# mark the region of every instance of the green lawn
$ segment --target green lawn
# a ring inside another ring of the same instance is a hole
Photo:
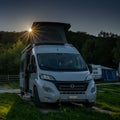
[[[0,88],[7,89],[12,89],[10,88],[17,89],[19,88],[19,81],[15,81],[15,83],[13,80],[12,82],[4,83],[0,83]]]
[[[102,85],[104,86],[99,86],[97,87],[98,91],[96,104],[100,107],[104,109],[106,109],[120,114],[120,85]]]
[[[106,109],[111,108],[108,110],[114,111],[114,113],[112,114],[108,114],[97,112],[95,110],[88,108],[87,108],[80,106],[70,105],[72,106],[67,106],[63,104],[57,108],[57,112],[42,113],[40,110],[33,105],[31,105],[28,101],[22,100],[19,96],[15,94],[5,93],[0,94],[0,120],[120,120],[120,86],[112,85],[109,85],[105,86],[99,86],[98,89],[98,95],[96,103],[99,107]],[[108,106],[106,107],[102,107],[106,105]],[[117,94],[114,94],[115,93]]]

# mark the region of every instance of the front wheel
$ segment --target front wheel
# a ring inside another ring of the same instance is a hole
[[[92,108],[95,104],[94,102],[89,103],[91,102],[87,102],[82,104],[86,107]]]
[[[21,89],[20,94],[22,98],[25,94]]]
[[[33,101],[36,107],[39,107],[40,105],[40,100],[38,95],[38,91],[36,87],[34,87],[34,88]]]

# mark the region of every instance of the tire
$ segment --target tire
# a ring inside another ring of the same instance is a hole
[[[22,95],[26,94],[22,91],[20,91],[21,98],[22,97],[24,96]]]
[[[91,102],[87,102],[83,104],[85,107],[91,108],[96,104],[94,102],[90,103]]]
[[[34,90],[33,101],[36,107],[40,107],[40,100],[38,95],[38,91],[36,87],[34,87]]]

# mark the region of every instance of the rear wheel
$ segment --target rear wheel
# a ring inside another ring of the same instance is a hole
[[[40,105],[40,100],[38,95],[38,91],[36,87],[34,87],[34,90],[33,101],[36,107],[39,107]]]

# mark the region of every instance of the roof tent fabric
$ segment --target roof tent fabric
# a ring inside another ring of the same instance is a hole
[[[70,24],[63,23],[53,22],[34,22],[32,26],[31,41],[30,39],[31,43],[36,44],[63,44],[67,43],[66,36],[66,34],[65,34],[68,29],[70,28]]]

